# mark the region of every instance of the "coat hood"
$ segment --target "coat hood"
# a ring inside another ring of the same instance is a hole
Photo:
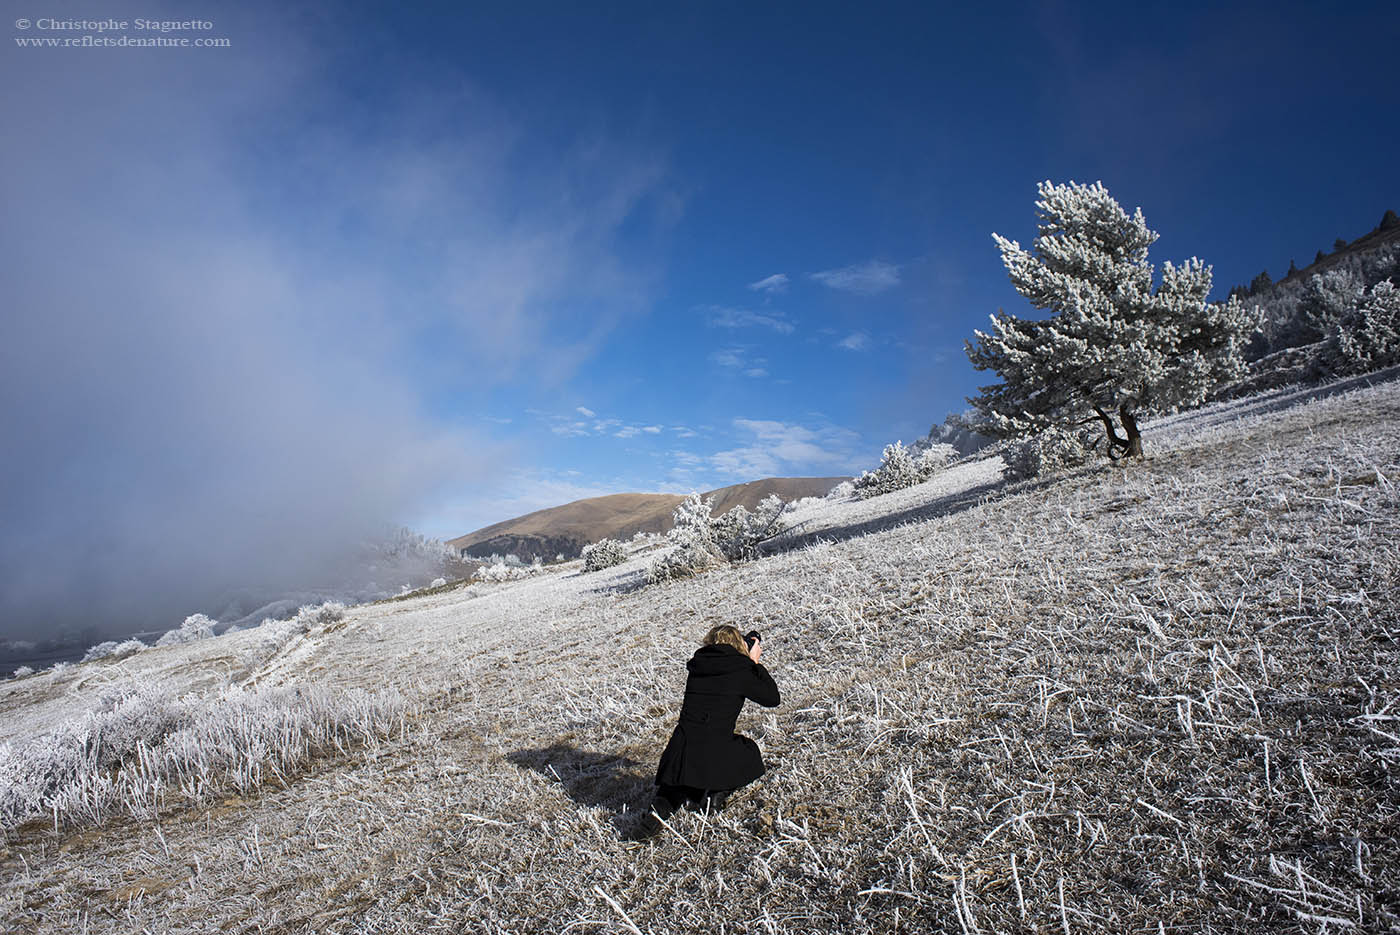
[[[701,647],[687,663],[687,668],[690,674],[699,676],[720,675],[742,670],[754,664],[750,657],[731,646],[722,644]]]

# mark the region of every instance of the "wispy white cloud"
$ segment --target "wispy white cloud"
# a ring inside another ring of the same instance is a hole
[[[745,309],[720,306],[706,306],[703,310],[708,314],[708,324],[714,327],[721,327],[734,329],[750,327],[764,327],[781,334],[791,334],[795,329],[795,324],[789,320],[781,312],[761,313]]]
[[[753,379],[768,376],[767,361],[765,357],[751,356],[747,347],[741,346],[733,346],[717,349],[710,354],[710,360],[719,366],[739,372]]]
[[[550,427],[550,431],[555,434],[564,437],[570,437],[585,436],[590,434],[588,424],[584,422],[555,421]]]
[[[786,476],[819,473],[837,475],[854,472],[860,465],[861,436],[851,430],[828,423],[812,426],[768,420],[755,420],[739,418],[732,422],[736,429],[750,437],[749,443],[715,453],[708,458],[712,470],[729,478],[755,479],[766,476]]]
[[[789,277],[783,273],[776,273],[749,284],[749,289],[770,294],[785,292],[790,282]]]
[[[872,295],[889,290],[900,284],[900,266],[873,259],[862,263],[809,274],[812,279],[834,289],[864,295]]]
[[[866,350],[870,348],[872,342],[870,336],[864,332],[857,331],[850,334],[835,344],[839,348],[857,352]]]
[[[572,414],[563,415],[535,409],[526,410],[529,414],[546,423],[552,433],[561,437],[596,437],[609,436],[617,438],[631,438],[641,435],[657,435],[663,431],[660,425],[636,423],[613,417],[600,417],[594,410],[579,405],[574,412],[585,417],[581,419]]]
[[[738,368],[744,365],[743,350],[739,348],[725,348],[715,350],[709,355],[712,362],[723,367]]]

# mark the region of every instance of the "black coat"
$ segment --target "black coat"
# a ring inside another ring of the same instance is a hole
[[[732,646],[718,645],[701,647],[687,664],[689,674],[679,721],[662,756],[656,779],[656,785],[692,787],[703,790],[733,790],[758,778],[765,771],[759,749],[752,739],[734,734],[734,725],[746,698],[770,708],[780,704],[779,690],[765,668]]]

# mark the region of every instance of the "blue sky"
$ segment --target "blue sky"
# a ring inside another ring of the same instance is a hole
[[[228,48],[8,48],[3,57],[6,323],[3,430],[14,447],[4,470],[6,620],[72,619],[75,598],[114,612],[158,587],[186,606],[215,585],[320,575],[315,555],[382,522],[403,523],[444,539],[537,508],[613,491],[705,489],[767,475],[840,475],[874,465],[884,443],[921,436],[987,380],[968,366],[961,345],[999,307],[1022,312],[990,234],[1031,240],[1037,181],[1098,180],[1160,232],[1155,261],[1198,255],[1215,266],[1217,292],[1371,229],[1387,207],[1398,207],[1392,59],[1400,18],[1393,4],[1001,4],[975,9],[949,4],[389,4],[204,6],[101,3],[64,9],[66,18],[202,17],[212,28],[166,34],[230,39]],[[14,37],[81,35],[31,26]]]

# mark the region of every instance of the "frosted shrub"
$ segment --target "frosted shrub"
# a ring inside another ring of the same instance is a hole
[[[1334,371],[1342,373],[1363,373],[1400,362],[1400,292],[1390,281],[1382,281],[1374,286],[1355,311],[1349,317],[1332,323],[1321,355]]]
[[[126,657],[145,650],[149,648],[144,642],[136,639],[130,639],[119,642],[112,652],[113,657],[119,659]]]
[[[447,580],[441,576],[433,580],[428,587],[434,588],[443,587],[447,585]]]
[[[521,580],[543,572],[543,565],[537,559],[532,565],[526,566],[518,563],[518,559],[514,565],[508,561],[500,561],[488,566],[484,565],[478,567],[475,576],[478,580],[497,583],[516,580]],[[507,560],[514,558],[514,556],[507,556]]]
[[[661,556],[649,567],[648,580],[653,583],[692,576],[705,568],[722,561],[722,556],[714,540],[711,527],[712,499],[701,500],[698,494],[692,493],[673,512],[674,527],[667,533],[667,537],[676,547]]]
[[[676,547],[655,561],[648,571],[648,580],[654,582],[688,577],[712,565],[754,557],[761,542],[781,531],[780,518],[785,509],[783,501],[775,495],[765,499],[753,514],[741,505],[718,518],[712,517],[713,498],[703,500],[693,492],[676,509],[673,515],[674,525],[667,537]]]
[[[791,501],[788,505],[788,509],[795,511],[801,511],[815,508],[828,502],[826,497],[810,496]]]
[[[1007,476],[1014,479],[1027,479],[1054,473],[1086,464],[1094,451],[1086,432],[1052,427],[1030,438],[1009,445],[1002,454]]]
[[[710,520],[711,536],[722,555],[730,561],[744,560],[756,557],[759,544],[781,531],[780,519],[786,508],[781,498],[774,494],[762,501],[753,513],[740,505],[721,516]]]
[[[1326,337],[1335,326],[1353,316],[1365,297],[1365,284],[1360,275],[1350,269],[1342,268],[1311,276],[1299,301],[1299,313],[1307,333],[1306,339],[1313,340]]]
[[[852,484],[854,493],[862,499],[869,498],[913,486],[926,480],[943,469],[957,454],[953,446],[942,443],[935,443],[918,452],[905,447],[900,440],[884,449],[881,465],[873,472],[864,472]]]
[[[842,481],[831,489],[825,497],[827,501],[837,502],[851,500],[855,495],[855,486],[853,481]]]
[[[624,563],[628,558],[627,548],[621,542],[606,538],[598,542],[585,547],[582,553],[584,563],[583,572],[590,572],[598,571]]]
[[[648,569],[648,581],[652,583],[690,577],[720,561],[716,554],[706,549],[699,543],[692,542],[680,545],[658,558]]]
[[[31,666],[23,665],[14,670],[13,677],[18,678],[26,677],[31,675],[35,672]]]
[[[317,625],[325,625],[343,620],[346,613],[346,606],[339,602],[329,601],[318,605],[305,605],[300,607],[294,621],[300,628],[304,632]]]
[[[118,644],[114,641],[106,641],[93,646],[86,652],[81,661],[85,663],[109,656]]]
[[[149,648],[141,640],[129,639],[124,641],[107,641],[96,645],[89,649],[81,661],[88,662],[103,658],[113,658],[120,659]]]
[[[186,617],[180,628],[166,632],[156,643],[156,647],[164,647],[192,642],[211,638],[215,635],[213,629],[217,622],[202,614],[196,614]]]

